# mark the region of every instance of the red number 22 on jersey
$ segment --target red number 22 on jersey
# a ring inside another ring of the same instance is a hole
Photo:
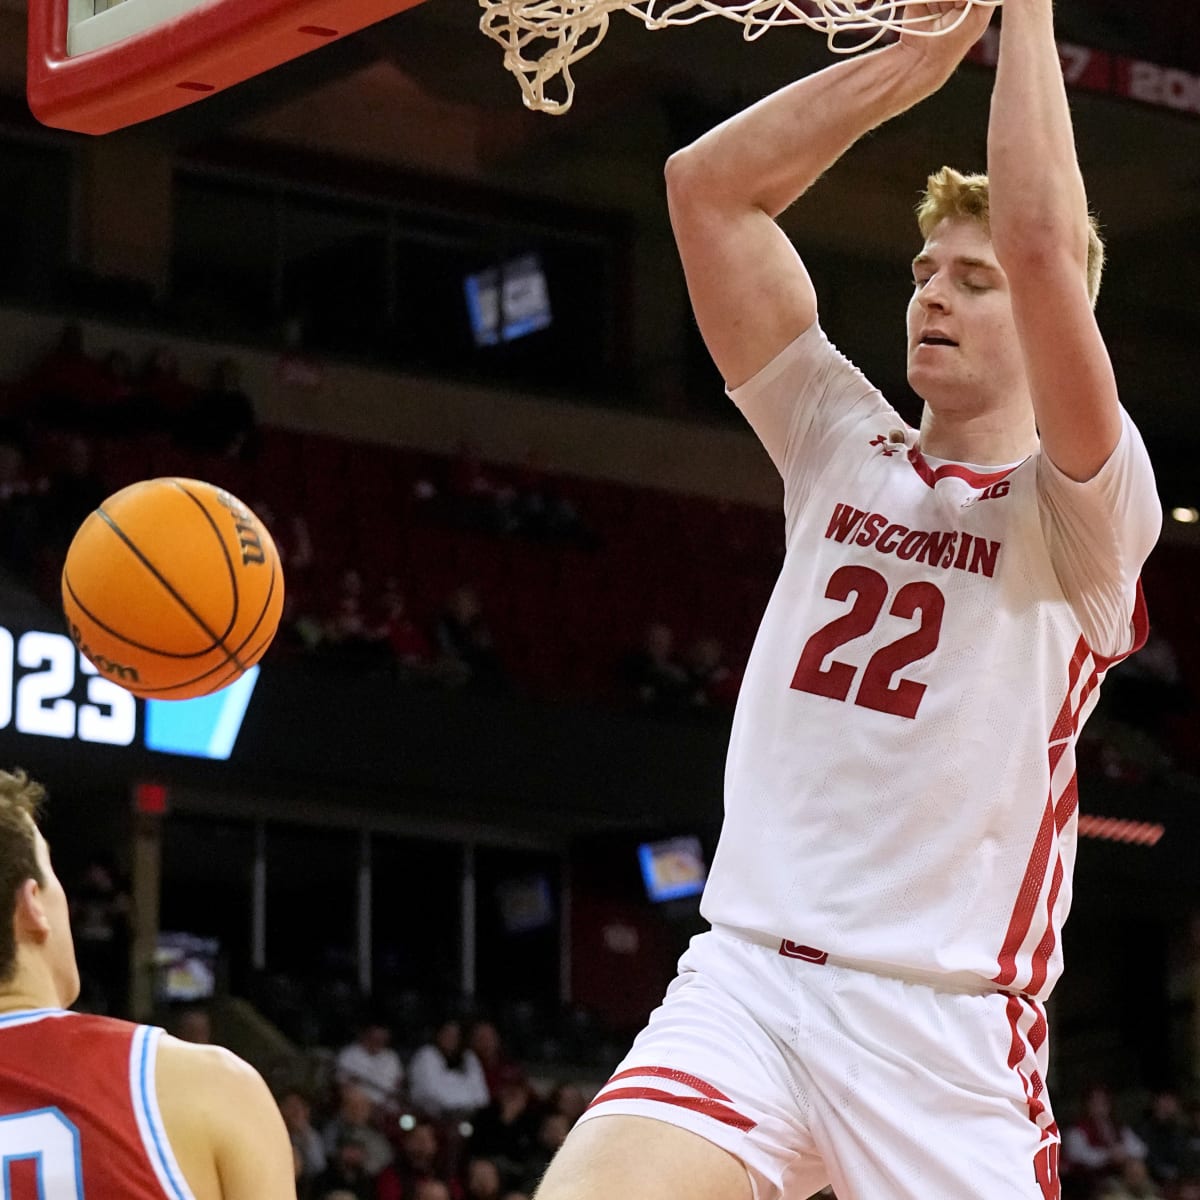
[[[815,632],[806,643],[790,686],[794,689],[842,701],[846,700],[860,668],[838,660],[822,666],[838,647],[869,632],[878,621],[889,595],[888,581],[875,570],[854,564],[837,568],[824,591],[827,598],[844,602],[854,595],[852,608]],[[919,627],[878,649],[868,662],[853,701],[856,705],[912,719],[916,714],[927,685],[903,678],[891,684],[898,671],[930,655],[939,642],[945,602],[942,592],[931,582],[913,581],[898,589],[888,611],[893,616],[910,620],[921,614]]]

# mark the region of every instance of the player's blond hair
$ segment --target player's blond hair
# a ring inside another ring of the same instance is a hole
[[[16,946],[12,920],[16,904],[17,892],[30,877],[43,887],[45,878],[36,856],[35,825],[45,798],[45,789],[22,770],[16,769],[11,772],[0,770],[0,895],[6,898],[7,914],[0,924],[0,984],[10,983],[16,970]]]
[[[944,219],[970,219],[978,222],[986,229],[990,229],[990,197],[988,176],[984,174],[965,175],[950,167],[945,166],[928,178],[926,190],[916,208],[918,226],[923,237],[928,238],[935,227]],[[1087,285],[1089,297],[1094,307],[1099,292],[1105,259],[1105,249],[1096,218],[1088,214],[1089,229],[1087,263]]]

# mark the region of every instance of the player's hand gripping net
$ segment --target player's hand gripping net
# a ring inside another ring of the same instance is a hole
[[[973,7],[997,8],[1002,0],[967,0],[960,4],[927,3],[923,0],[731,0],[726,4],[716,0],[479,0],[484,11],[480,29],[504,48],[504,66],[517,78],[527,108],[560,115],[569,109],[575,92],[571,66],[596,48],[607,33],[610,12],[624,9],[652,29],[694,23],[714,15],[742,23],[745,40],[753,40],[775,25],[804,25],[824,34],[831,51],[849,53],[868,48],[888,33],[935,37],[957,30]],[[547,84],[555,84],[559,99],[547,95]],[[953,20],[944,22],[947,11],[953,12]]]

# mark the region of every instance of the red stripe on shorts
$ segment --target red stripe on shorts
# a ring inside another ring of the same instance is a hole
[[[1009,995],[1007,1000],[1006,1011],[1012,1035],[1008,1060],[1008,1066],[1016,1072],[1021,1081],[1026,1100],[1029,1119],[1040,1129],[1043,1139],[1057,1135],[1057,1125],[1052,1120],[1044,1126],[1041,1119],[1047,1112],[1046,1103],[1042,1099],[1045,1087],[1036,1066],[1036,1051],[1045,1035],[1045,1019],[1040,1006],[1026,998]],[[1019,1029],[1023,1005],[1028,1005],[1035,1018],[1028,1035],[1029,1045]],[[1031,1054],[1035,1063],[1027,1075],[1022,1065]]]
[[[756,1123],[743,1116],[727,1105],[706,1097],[682,1096],[656,1088],[636,1087],[626,1087],[604,1091],[593,1100],[588,1109],[613,1100],[652,1100],[676,1106],[707,1116],[743,1132],[749,1132],[755,1128]]]
[[[729,1102],[729,1097],[705,1081],[691,1074],[672,1068],[651,1066],[630,1068],[611,1076],[606,1087],[619,1080],[633,1077],[646,1076],[669,1079],[689,1087],[707,1097],[721,1101]]]

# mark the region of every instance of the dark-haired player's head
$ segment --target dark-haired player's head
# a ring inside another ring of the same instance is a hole
[[[35,1007],[67,1007],[78,998],[80,984],[70,925],[69,908],[65,892],[51,865],[49,847],[36,824],[46,795],[44,789],[20,770],[0,771],[0,894],[9,898],[10,919],[0,927],[0,993]]]

